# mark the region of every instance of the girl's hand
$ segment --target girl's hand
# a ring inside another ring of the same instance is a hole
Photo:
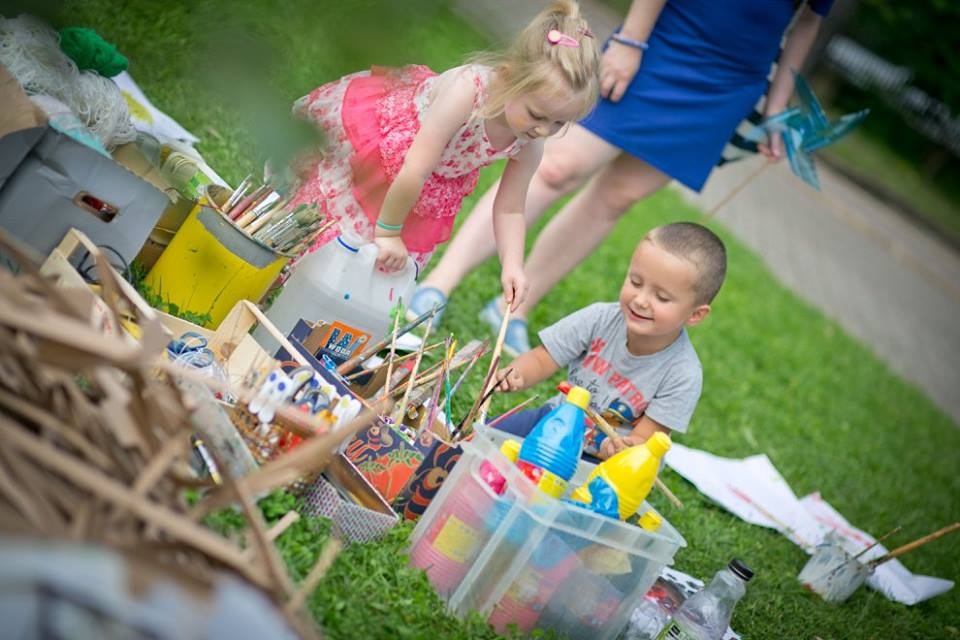
[[[602,442],[598,453],[600,458],[606,459],[625,449],[636,445],[628,435],[623,437],[605,438]]]
[[[497,382],[497,387],[499,391],[506,392],[510,392],[523,389],[523,378],[516,368],[508,368],[499,370],[495,375]]]
[[[614,102],[619,102],[640,67],[642,58],[642,50],[612,41],[602,56],[600,67],[600,95]]]
[[[398,271],[404,268],[408,254],[407,248],[399,236],[376,236],[374,240],[379,249],[379,253],[375,265],[377,269],[389,273]]]
[[[529,289],[529,283],[524,272],[522,267],[512,268],[503,268],[501,275],[501,281],[504,293],[505,302],[510,308],[514,312],[526,297]]]

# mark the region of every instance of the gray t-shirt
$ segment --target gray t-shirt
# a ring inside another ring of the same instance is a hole
[[[685,432],[702,390],[702,367],[685,329],[667,348],[653,354],[641,356],[631,355],[627,349],[626,323],[618,303],[595,303],[568,316],[539,332],[541,343],[559,366],[568,366],[568,379],[572,384],[586,388],[591,394],[591,405],[598,413],[622,416],[623,426],[619,430],[626,434],[630,432],[630,424],[645,415],[676,432]],[[561,395],[551,401],[560,402]]]

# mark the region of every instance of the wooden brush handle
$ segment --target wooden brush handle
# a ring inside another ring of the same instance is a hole
[[[928,543],[952,532],[960,529],[960,522],[955,522],[936,531],[899,547],[871,561],[872,565],[876,566],[904,554]]]

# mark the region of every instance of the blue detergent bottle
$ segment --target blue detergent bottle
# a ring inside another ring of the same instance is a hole
[[[521,445],[517,465],[540,489],[552,497],[559,498],[564,492],[569,481],[573,477],[580,459],[585,431],[585,410],[589,403],[590,392],[581,387],[572,387],[564,401],[540,420]]]

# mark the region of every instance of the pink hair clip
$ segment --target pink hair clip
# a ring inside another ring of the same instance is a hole
[[[547,41],[552,45],[557,45],[578,48],[580,45],[578,41],[556,29],[552,29],[547,32],[546,37]]]

